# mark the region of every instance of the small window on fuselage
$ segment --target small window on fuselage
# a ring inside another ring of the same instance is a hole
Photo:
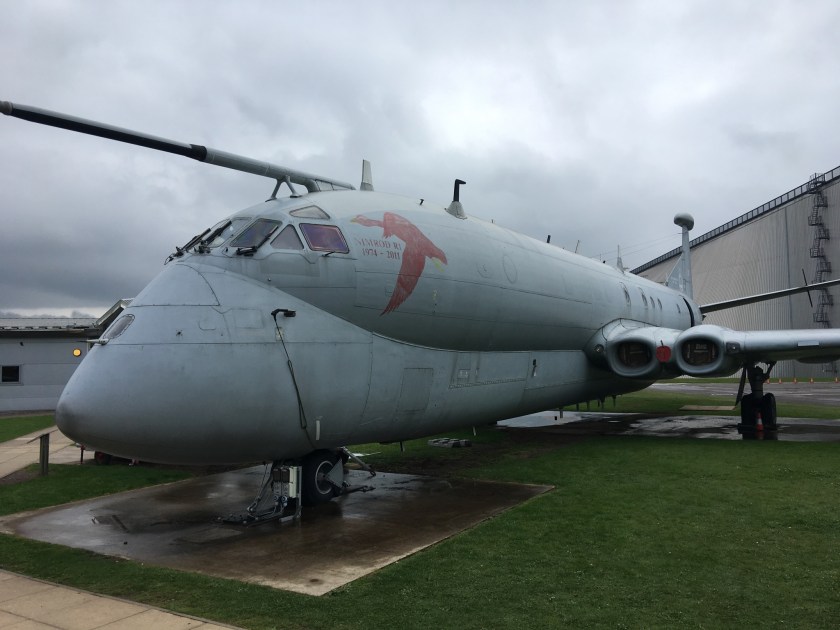
[[[300,218],[329,220],[330,219],[329,215],[320,208],[314,205],[312,206],[307,206],[290,211],[289,214],[294,217]]]
[[[340,253],[349,253],[349,248],[338,226],[301,223],[299,226],[310,248],[316,251],[326,251]]]
[[[292,225],[287,225],[270,243],[271,247],[276,249],[297,250],[303,249],[303,245],[297,233]]]

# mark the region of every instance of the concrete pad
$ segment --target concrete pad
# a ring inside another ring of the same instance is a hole
[[[594,435],[633,435],[703,439],[790,441],[822,441],[829,442],[840,441],[840,421],[811,419],[777,418],[778,430],[758,435],[754,433],[741,434],[736,427],[741,418],[734,416],[696,415],[674,416],[665,416],[640,413],[566,412],[561,417],[555,418],[557,412],[544,412],[507,420],[496,424],[505,429],[579,436]]]
[[[0,530],[31,538],[152,564],[250,582],[318,596],[455,534],[543,492],[551,487],[379,473],[373,478],[360,471],[350,471],[348,482],[375,487],[371,492],[351,494],[315,508],[304,508],[300,521],[282,524],[275,522],[249,527],[221,523],[218,518],[242,511],[254,498],[265,471],[259,466],[101,498],[0,519]]]

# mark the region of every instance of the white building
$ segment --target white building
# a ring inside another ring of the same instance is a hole
[[[97,339],[129,302],[122,299],[100,318],[0,318],[0,412],[37,411],[51,411],[55,409],[60,395],[68,380],[88,351],[88,340]]]
[[[825,173],[814,175],[808,182],[753,210],[691,241],[694,297],[698,303],[705,304],[777,290],[833,279],[840,269],[840,171],[839,167]],[[819,290],[806,293],[708,314],[704,322],[739,330],[831,328],[840,325],[840,302],[835,308],[840,289],[833,287],[828,290]],[[799,378],[833,376],[837,375],[837,363],[812,365],[788,361],[777,364],[772,375]],[[662,283],[677,261],[679,250],[675,249],[632,271],[638,275]]]

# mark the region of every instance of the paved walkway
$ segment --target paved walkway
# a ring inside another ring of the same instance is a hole
[[[39,462],[40,452],[40,436],[46,433],[50,433],[50,451],[49,462],[54,463],[78,463],[80,459],[80,450],[73,441],[63,435],[55,425],[9,441],[0,443],[0,479],[31,464]],[[92,453],[88,453],[87,457],[92,457]]]
[[[233,628],[192,617],[178,615],[156,608],[61,586],[0,570],[0,629],[59,629],[63,630],[118,629],[208,630],[216,628]],[[80,463],[80,449],[53,426],[0,444],[0,479],[38,461],[40,453],[39,437],[46,432],[50,432],[50,463]]]
[[[173,614],[163,610],[127,601],[98,595],[37,580],[0,570],[0,628],[18,629],[105,630],[145,630],[149,628],[164,630],[204,630],[233,628],[233,626],[221,625],[197,618]]]

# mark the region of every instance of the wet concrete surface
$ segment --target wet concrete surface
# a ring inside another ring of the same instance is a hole
[[[375,487],[369,492],[352,494],[313,508],[305,508],[299,521],[283,523],[274,522],[248,527],[220,523],[218,517],[241,511],[253,500],[265,470],[260,466],[125,493],[0,519],[0,531],[145,563],[245,581],[312,595],[321,595],[461,531],[550,489],[550,487],[379,473],[372,479],[360,471],[349,471],[350,483]]]
[[[787,441],[840,441],[840,421],[787,418],[778,418],[778,431],[750,432],[740,433],[737,426],[741,419],[736,416],[689,415],[685,416],[662,416],[642,414],[619,414],[596,412],[567,412],[556,420],[556,412],[537,414],[500,422],[500,426],[518,430],[526,430],[564,435],[633,435],[703,439],[707,438],[737,440],[757,439]]]
[[[608,400],[603,410],[559,413],[555,411],[544,412],[500,422],[500,426],[516,429],[571,435],[644,435],[648,436],[742,440],[758,439],[788,441],[840,441],[840,383],[775,383],[771,381],[765,384],[765,391],[774,393],[779,401],[837,406],[838,420],[822,420],[779,417],[777,431],[739,433],[737,426],[740,421],[740,416],[699,415],[665,416],[653,414],[618,414],[609,412],[610,404]],[[738,385],[731,383],[708,383],[700,381],[674,381],[652,385],[650,389],[683,393],[697,393],[721,399],[719,403],[707,409],[715,410],[734,409]]]

